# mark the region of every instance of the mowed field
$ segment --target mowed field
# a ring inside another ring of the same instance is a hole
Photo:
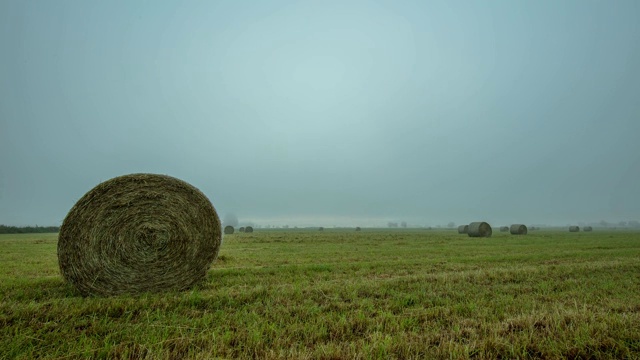
[[[492,238],[474,239],[449,231],[365,229],[361,231],[330,229],[324,231],[292,230],[258,230],[251,234],[227,235],[205,283],[192,291],[103,298],[83,297],[61,279],[57,263],[56,234],[0,235],[0,359],[58,358],[197,359],[222,358],[296,359],[549,358],[640,358],[640,233],[621,231],[577,233],[540,230],[521,237],[495,231]]]

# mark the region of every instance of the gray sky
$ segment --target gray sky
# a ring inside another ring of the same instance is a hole
[[[387,221],[406,221],[420,226],[485,220],[497,225],[515,222],[560,224],[603,220],[640,220],[640,1],[633,1],[339,1],[38,1],[8,0],[0,4],[0,225],[59,225],[75,202],[98,183],[119,175],[140,172],[168,174],[193,184],[208,196],[222,217],[231,211],[241,220],[262,224],[319,225],[385,225]]]

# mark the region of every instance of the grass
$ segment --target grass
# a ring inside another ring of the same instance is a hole
[[[299,230],[259,231],[249,234],[226,235],[220,255],[209,272],[206,282],[189,292],[85,299],[62,280],[57,265],[55,234],[0,235],[0,358],[15,359],[49,358],[60,359],[86,358],[169,359],[183,358],[344,359],[474,358],[483,359],[508,358],[640,358],[640,233],[619,231],[584,233],[537,231],[521,237],[497,232],[492,238],[472,239],[452,231],[401,230],[372,230],[354,231],[327,229],[323,232]]]

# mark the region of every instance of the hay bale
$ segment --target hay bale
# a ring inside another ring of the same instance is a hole
[[[467,225],[462,225],[458,226],[458,233],[461,234],[467,234],[468,232],[469,226]]]
[[[224,228],[224,234],[233,234],[235,230],[233,226],[232,226],[229,225]]]
[[[239,230],[239,232],[245,232],[245,227],[240,227]]]
[[[578,226],[570,226],[569,228],[569,232],[579,232],[580,230]]]
[[[592,226],[586,226],[582,229],[586,232],[592,232],[593,230]]]
[[[360,227],[356,227],[355,230],[356,231],[361,231],[361,228]]]
[[[252,226],[249,226],[245,227],[245,233],[252,233],[254,230]]]
[[[84,295],[114,295],[118,294],[185,290],[203,280],[213,261],[217,257],[222,238],[220,221],[214,207],[203,193],[184,181],[164,175],[148,174],[130,174],[110,179],[98,185],[88,192],[74,205],[65,218],[60,229],[57,250],[59,265],[63,277]]]
[[[319,230],[320,231],[324,231],[324,228],[323,227],[319,227],[318,231]]]
[[[509,227],[505,226],[503,226],[499,228],[500,232],[505,232],[509,231]]]
[[[484,222],[473,222],[469,224],[468,232],[467,233],[469,237],[491,237],[492,233],[492,229],[490,225],[488,223]]]
[[[509,230],[511,235],[525,235],[528,233],[527,226],[523,224],[512,224]]]

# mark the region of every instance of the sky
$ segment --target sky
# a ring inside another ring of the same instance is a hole
[[[389,220],[419,226],[486,221],[496,225],[513,223],[565,225],[579,222],[640,220],[640,2],[635,0],[495,1],[73,1],[2,0],[0,10],[0,225],[60,225],[75,202],[100,182],[129,173],[162,173],[187,181],[207,195],[221,217],[234,213],[240,221],[261,225],[322,226],[385,226]]]

